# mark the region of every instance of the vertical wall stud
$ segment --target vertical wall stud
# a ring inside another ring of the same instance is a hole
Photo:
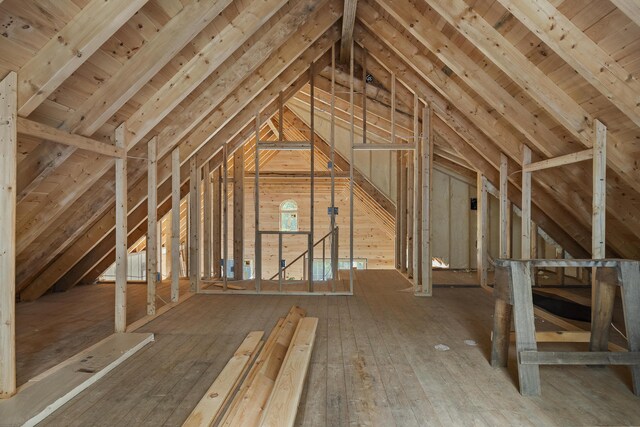
[[[172,196],[171,249],[171,265],[171,302],[177,302],[179,298],[180,261],[180,223],[181,219],[180,210],[180,203],[181,199],[180,194],[181,181],[180,174],[180,156],[179,149],[175,148],[172,152]]]
[[[116,266],[115,273],[115,332],[125,332],[126,328],[127,278],[128,269],[127,264],[128,260],[127,241],[127,161],[126,155],[115,160],[115,185],[116,207],[116,253],[115,262]],[[125,124],[123,123],[116,129],[115,138],[116,146],[125,150],[127,146]]]
[[[15,331],[15,298],[16,286],[15,279],[16,245],[15,235],[16,229],[16,184],[17,152],[17,76],[15,72],[10,72],[0,83],[0,208],[3,212],[0,216],[0,398],[7,398],[16,393],[16,354]]]
[[[156,312],[156,290],[158,270],[158,257],[157,194],[157,138],[155,137],[148,141],[148,148],[147,169],[148,177],[147,210],[148,220],[146,248],[147,302],[147,315],[154,315]]]

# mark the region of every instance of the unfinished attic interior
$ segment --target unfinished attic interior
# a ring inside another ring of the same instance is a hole
[[[625,0],[0,0],[0,426],[391,426],[640,425],[640,2]]]

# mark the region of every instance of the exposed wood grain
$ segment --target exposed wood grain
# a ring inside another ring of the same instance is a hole
[[[183,426],[193,427],[197,426],[208,427],[213,425],[231,396],[241,379],[243,374],[247,369],[250,363],[255,356],[260,347],[263,331],[254,331],[249,333],[245,339],[225,366],[211,386],[183,424]]]
[[[244,190],[244,147],[242,147],[233,154],[234,163],[233,172],[234,183],[233,181],[233,244],[234,280],[243,280],[244,258]]]
[[[156,289],[158,278],[158,229],[157,212],[158,208],[157,197],[157,138],[152,138],[148,143],[147,174],[148,191],[147,198],[147,227],[146,250],[147,307],[147,315],[154,315],[156,311]]]
[[[16,390],[16,353],[15,330],[15,303],[16,285],[15,281],[16,251],[16,179],[17,157],[17,76],[15,72],[11,72],[0,81],[0,207],[3,211],[0,221],[0,399],[12,396]]]
[[[356,16],[357,0],[345,0],[343,12],[341,40],[340,49],[340,60],[345,63],[349,60],[351,45],[352,47],[353,36],[353,32]]]
[[[48,141],[55,142],[75,147],[76,148],[114,157],[121,157],[125,151],[115,146],[101,142],[80,135],[74,134],[58,129],[27,119],[20,117],[18,120],[18,134],[36,137]]]
[[[289,427],[294,425],[303,387],[310,361],[315,339],[318,322],[318,318],[306,317],[299,321],[297,328],[274,385],[273,390],[263,414],[260,426]]]
[[[171,235],[171,302],[177,302],[179,298],[180,260],[180,223],[181,219],[180,210],[180,201],[181,197],[180,190],[181,185],[180,168],[180,154],[179,149],[175,148],[171,154],[171,211],[172,209]]]
[[[155,95],[135,112],[127,121],[128,129],[133,135],[130,145],[134,145],[150,131],[199,85],[209,76],[243,44],[287,2],[283,0],[254,0],[235,18],[226,26],[169,80],[157,91]]]
[[[128,263],[128,251],[127,236],[128,232],[127,221],[127,159],[125,157],[116,159],[115,166],[116,185],[115,190],[116,203],[115,210],[115,232],[116,236],[115,249],[116,253],[115,258],[116,271],[115,276],[115,285],[116,289],[115,298],[115,332],[124,332],[127,324],[126,316]],[[116,146],[124,149],[126,145],[125,129],[123,124],[116,129],[115,136]]]
[[[149,0],[118,0],[106,2],[102,0],[92,0],[63,28],[42,47],[19,71],[19,86],[18,90],[19,114],[23,117],[27,117],[32,112],[61,84],[76,70],[108,39],[144,5]]]
[[[631,119],[636,125],[640,127],[640,82],[634,78],[607,53],[584,33],[550,2],[546,0],[499,0],[501,4],[532,32],[576,70],[592,85]]]

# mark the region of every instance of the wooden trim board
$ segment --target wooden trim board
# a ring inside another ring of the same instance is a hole
[[[33,379],[20,389],[19,393],[12,398],[0,402],[0,419],[3,425],[11,425],[34,426],[108,373],[145,346],[154,340],[154,335],[150,333],[116,333],[72,357],[53,368]]]

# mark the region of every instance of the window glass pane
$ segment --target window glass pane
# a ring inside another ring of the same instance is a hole
[[[297,210],[297,205],[295,201],[291,200],[287,200],[283,202],[282,203],[280,206],[281,211],[292,210]]]
[[[297,213],[293,212],[281,212],[280,231],[298,231]]]

